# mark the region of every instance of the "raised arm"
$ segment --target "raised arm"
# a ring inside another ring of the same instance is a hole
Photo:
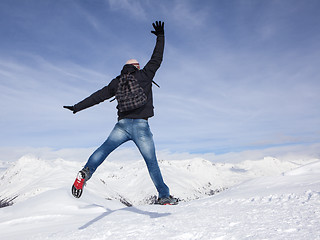
[[[164,47],[165,40],[164,33],[164,23],[160,21],[155,21],[157,22],[153,23],[154,31],[150,31],[157,36],[156,44],[153,52],[151,58],[142,70],[151,80],[160,66],[163,59]]]

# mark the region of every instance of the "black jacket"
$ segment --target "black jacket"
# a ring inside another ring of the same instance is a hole
[[[156,44],[151,58],[148,62],[143,69],[139,70],[131,64],[125,64],[122,70],[121,74],[132,72],[138,81],[140,85],[144,90],[147,96],[147,103],[143,106],[137,109],[125,112],[118,112],[118,120],[125,118],[140,119],[144,118],[144,119],[152,117],[154,114],[153,108],[152,81],[154,77],[156,72],[160,66],[163,58],[164,44],[164,35],[158,35],[157,38]],[[77,112],[92,106],[100,103],[115,96],[117,89],[120,75],[111,81],[108,85],[94,93],[74,106],[74,112]]]

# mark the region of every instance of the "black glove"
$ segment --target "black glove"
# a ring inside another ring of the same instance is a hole
[[[164,22],[158,21],[160,22],[156,21],[155,23],[152,23],[153,27],[154,27],[155,31],[151,31],[151,33],[155,34],[156,36],[163,35],[164,35]]]
[[[74,109],[74,106],[64,106],[62,107],[70,110],[73,112],[74,115],[76,113]]]

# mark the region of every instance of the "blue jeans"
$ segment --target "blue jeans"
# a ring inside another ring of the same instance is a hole
[[[130,140],[131,140],[135,143],[143,157],[145,161],[151,178],[159,194],[160,198],[169,196],[169,189],[163,180],[156,156],[155,152],[155,148],[153,140],[153,136],[150,130],[149,125],[147,120],[141,119],[120,119],[117,123],[107,139],[90,157],[84,168],[89,168],[89,174],[88,179],[90,179],[92,175],[98,167],[107,157],[110,153],[122,144]]]

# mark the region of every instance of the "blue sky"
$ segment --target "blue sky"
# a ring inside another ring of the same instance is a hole
[[[277,0],[198,1],[192,0],[175,1],[137,0],[0,0],[0,104],[1,116],[0,123],[0,147],[47,147],[56,149],[71,148],[90,148],[99,146],[106,138],[116,122],[115,102],[105,102],[74,115],[61,107],[65,105],[73,105],[109,83],[112,78],[118,75],[126,60],[136,57],[142,66],[149,60],[155,43],[155,36],[150,33],[154,20],[165,21],[166,42],[164,60],[154,79],[162,88],[154,88],[155,117],[150,120],[157,149],[175,152],[204,153],[222,153],[269,148],[279,146],[306,145],[320,142],[320,31],[319,0]],[[131,142],[124,147],[133,147]]]

